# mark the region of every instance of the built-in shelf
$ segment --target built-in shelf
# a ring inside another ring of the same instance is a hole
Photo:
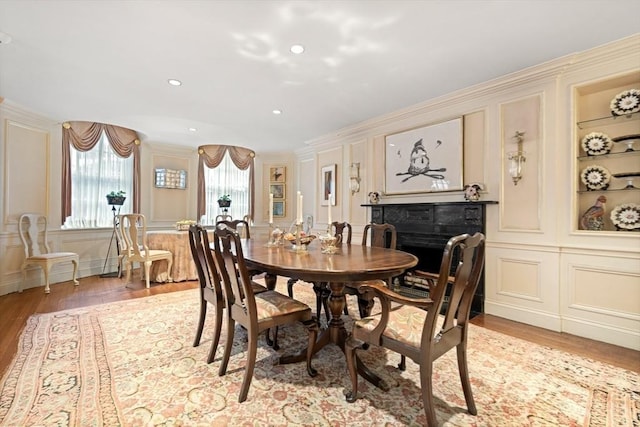
[[[609,116],[592,119],[578,122],[577,125],[580,129],[586,129],[608,125],[613,124],[617,124],[629,121],[640,121],[640,112],[634,113],[622,116]]]
[[[597,161],[603,159],[615,159],[623,157],[632,156],[636,156],[640,155],[640,149],[635,151],[629,151],[599,155],[583,156],[579,156],[577,160],[584,161]]]

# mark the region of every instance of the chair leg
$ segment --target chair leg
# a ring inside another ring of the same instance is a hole
[[[202,334],[206,316],[207,310],[207,301],[203,299],[201,294],[201,300],[198,325],[196,335],[194,340],[193,347],[199,346],[200,341]],[[202,295],[202,288],[201,293]]]
[[[45,291],[44,289],[45,294],[49,294],[50,292],[49,274],[50,272],[51,266],[45,266],[47,267],[43,267],[44,278],[45,284]]]
[[[254,370],[257,352],[257,344],[258,336],[257,332],[254,327],[248,329],[249,339],[247,353],[247,357],[244,377],[239,396],[238,401],[240,403],[244,402],[247,398],[249,388],[251,383]]]
[[[223,376],[226,372],[233,343],[235,327],[235,320],[232,319],[231,316],[227,315],[227,330],[225,347],[222,360],[219,369],[218,376]],[[227,306],[227,311],[229,310]]]
[[[145,261],[144,264],[144,272],[145,276],[146,288],[150,288],[150,269],[152,262],[150,261]]]
[[[459,372],[465,398],[468,410],[471,415],[477,415],[477,410],[475,404],[470,381],[469,376],[467,360],[466,343],[461,343],[456,347],[457,355]]]
[[[293,286],[298,280],[299,279],[291,278],[287,280],[287,288],[288,296],[292,298],[293,298]]]
[[[223,308],[222,302],[218,302],[215,307],[214,320],[214,336],[213,336],[209,354],[207,359],[207,363],[213,362],[218,347],[221,334]]]
[[[398,365],[398,369],[401,371],[405,371],[406,369],[406,356],[402,355],[401,354],[401,359],[399,364]]]
[[[303,322],[308,332],[308,341],[306,361],[307,363],[307,372],[311,377],[315,377],[318,373],[311,365],[311,361],[314,353],[315,347],[318,331],[318,324],[314,319],[310,319],[310,320]]]
[[[358,377],[356,355],[356,348],[361,346],[362,342],[356,340],[352,337],[349,337],[345,344],[345,349],[346,361],[352,385],[351,391],[346,394],[346,398],[347,402],[353,403],[357,400],[358,386]]]
[[[266,332],[266,339],[267,345],[271,346],[275,351],[279,350],[278,339],[278,326],[275,326],[277,327],[267,329]],[[274,334],[273,341],[270,336],[272,329]]]
[[[79,263],[78,259],[74,259],[73,261],[72,259],[73,269],[73,275],[72,279],[74,283],[74,286],[79,286],[79,282],[77,279],[78,263]]]
[[[130,284],[131,282],[132,267],[132,263],[127,259],[125,263],[126,265],[126,277],[125,279],[126,285]]]
[[[433,403],[432,375],[433,365],[433,361],[425,361],[420,366],[420,375],[422,399],[428,426],[438,426]]]

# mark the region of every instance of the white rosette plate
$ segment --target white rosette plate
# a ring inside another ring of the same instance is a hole
[[[608,188],[611,177],[611,175],[607,169],[601,166],[597,165],[591,165],[584,168],[581,172],[580,176],[583,183],[584,183],[588,190],[604,190]]]
[[[599,132],[592,132],[585,136],[581,141],[583,150],[589,155],[591,156],[607,154],[609,153],[612,147],[613,142],[611,138],[607,135],[603,133]]]
[[[632,203],[627,203],[616,206],[611,212],[610,217],[613,223],[618,229],[625,230],[640,230],[640,206]]]
[[[610,108],[613,115],[618,116],[626,115],[634,113],[640,111],[640,90],[636,89],[630,89],[622,92],[615,96],[612,100],[610,104]]]

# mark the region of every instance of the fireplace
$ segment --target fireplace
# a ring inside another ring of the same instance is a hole
[[[397,233],[397,249],[414,254],[419,260],[418,264],[415,269],[432,272],[439,272],[442,254],[447,241],[453,236],[465,233],[473,234],[477,232],[485,233],[486,217],[486,205],[498,202],[453,202],[402,204],[371,204],[363,205],[371,208],[371,221],[375,223],[389,223],[395,226]],[[418,296],[427,295],[426,288],[420,280],[415,280],[410,270],[398,279],[401,293]],[[484,272],[472,303],[472,315],[483,313],[484,297]]]

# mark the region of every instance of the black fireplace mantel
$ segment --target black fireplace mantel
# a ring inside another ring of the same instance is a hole
[[[435,272],[439,269],[442,253],[447,242],[453,236],[465,233],[473,234],[479,232],[486,234],[486,205],[499,203],[494,201],[480,201],[476,202],[445,202],[423,203],[394,203],[364,204],[360,206],[371,208],[371,223],[388,223],[395,226],[397,234],[397,249],[414,254],[419,258],[418,269]],[[475,314],[483,312],[484,300],[484,277],[482,277],[474,298],[472,310]]]

